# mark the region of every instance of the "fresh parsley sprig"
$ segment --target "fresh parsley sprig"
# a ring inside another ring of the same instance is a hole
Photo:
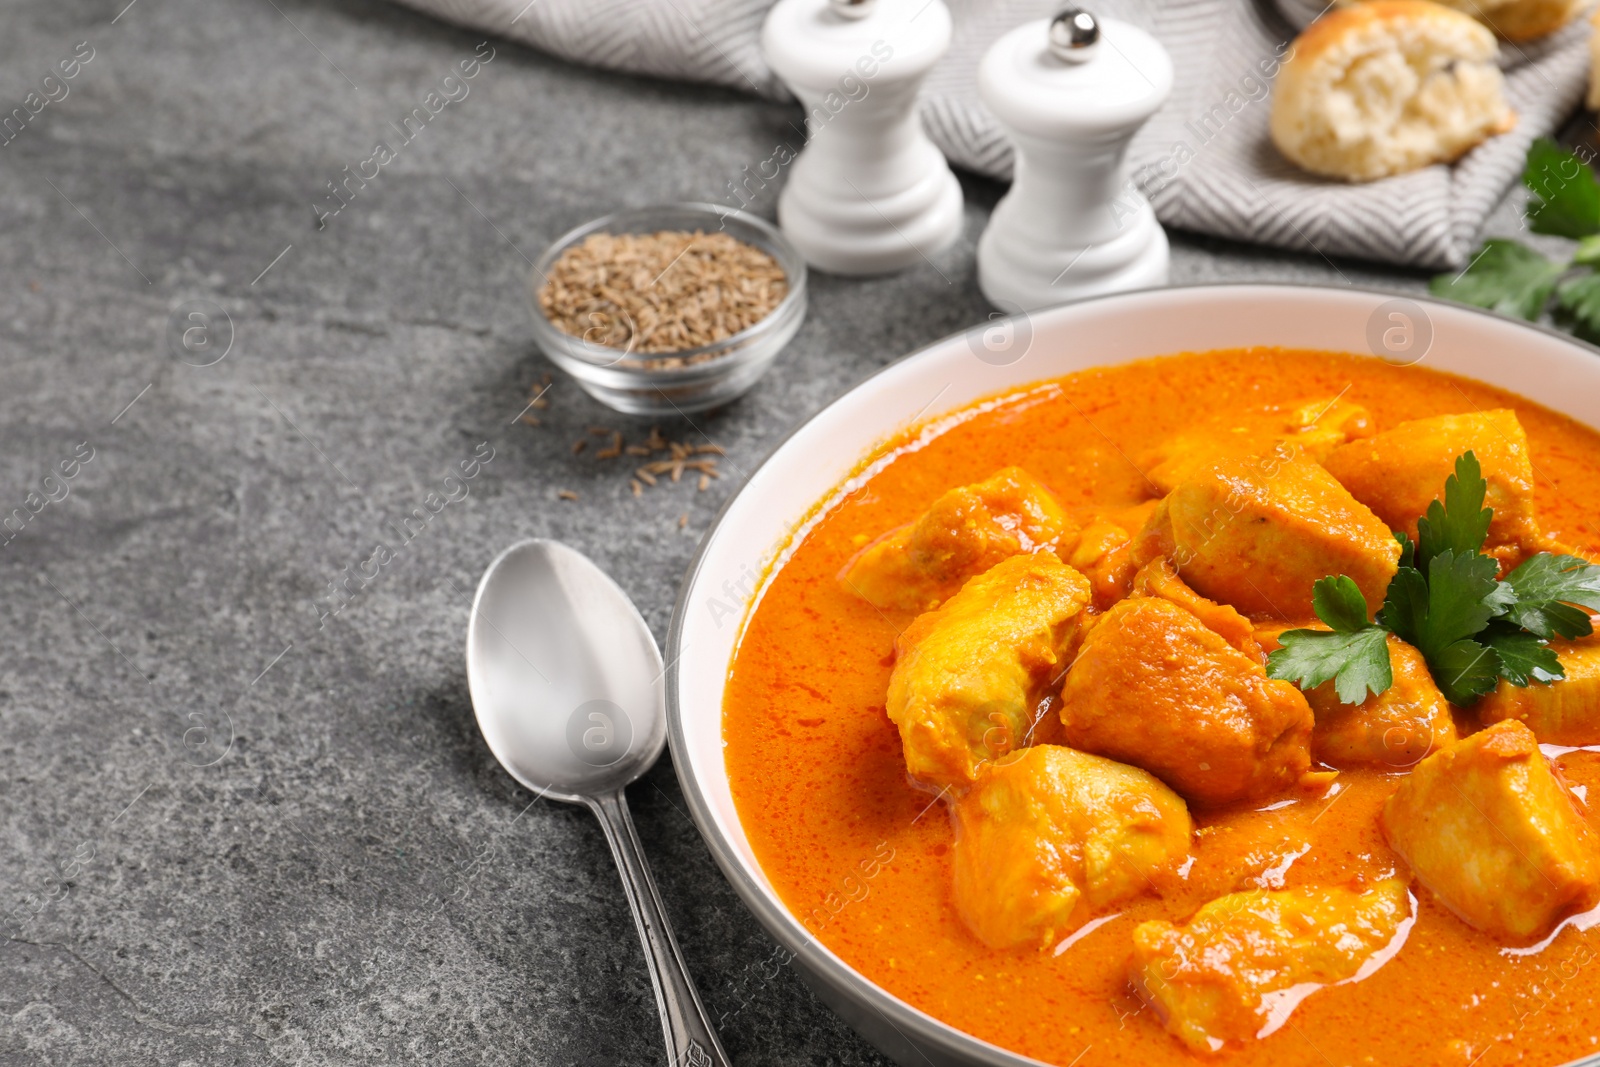
[[[1508,619],[1525,630],[1547,640],[1554,636],[1573,639],[1589,635],[1593,629],[1588,614],[1574,605],[1600,610],[1600,568],[1579,557],[1541,553],[1530,558],[1507,576],[1505,583],[1513,589],[1514,601],[1506,613]]]
[[[1416,543],[1400,532],[1401,558],[1375,622],[1369,620],[1367,602],[1353,580],[1343,575],[1321,579],[1313,587],[1313,609],[1328,630],[1295,629],[1279,635],[1281,647],[1268,656],[1267,674],[1309,689],[1332,680],[1341,703],[1356,704],[1394,684],[1387,639],[1390,633],[1419,649],[1444,697],[1454,704],[1465,707],[1495,688],[1502,677],[1513,685],[1546,684],[1564,677],[1563,667],[1546,642],[1555,637],[1574,639],[1593,632],[1586,608],[1600,610],[1600,567],[1574,556],[1540,553],[1530,557],[1501,580],[1498,560],[1481,552],[1494,512],[1486,506],[1487,484],[1475,455],[1470,450],[1457,459],[1454,474],[1447,478],[1443,501],[1433,501],[1419,523]]]
[[[1314,586],[1314,607],[1318,618],[1331,627],[1330,631],[1299,629],[1286,631],[1278,637],[1282,647],[1268,655],[1268,675],[1295,682],[1302,688],[1313,688],[1332,680],[1341,703],[1358,704],[1365,700],[1369,691],[1379,695],[1393,685],[1392,668],[1387,645],[1388,631],[1370,621],[1367,602],[1354,581],[1346,575],[1321,579]]]
[[[1429,283],[1432,294],[1530,320],[1540,319],[1555,296],[1554,317],[1586,339],[1600,341],[1600,247],[1600,182],[1585,161],[1546,137],[1530,145],[1522,180],[1531,193],[1525,215],[1531,232],[1578,240],[1576,248],[1565,262],[1554,260],[1518,241],[1501,238],[1487,239],[1464,272],[1438,275]]]

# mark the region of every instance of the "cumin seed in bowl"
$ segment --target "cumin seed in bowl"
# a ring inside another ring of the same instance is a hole
[[[707,204],[676,204],[619,212],[576,229],[555,242],[535,264],[532,289],[535,332],[541,348],[591,395],[621,412],[657,415],[692,413],[728,402],[754,385],[798,329],[805,312],[805,265],[773,225],[745,212]]]
[[[664,230],[653,233],[595,233],[560,254],[539,292],[539,305],[556,328],[594,343],[639,354],[665,354],[707,346],[751,327],[775,310],[788,293],[787,277],[773,255],[722,232]]]

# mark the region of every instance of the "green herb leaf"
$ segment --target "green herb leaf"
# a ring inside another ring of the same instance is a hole
[[[1573,639],[1589,635],[1593,629],[1588,614],[1579,607],[1600,610],[1600,567],[1576,556],[1539,553],[1526,560],[1507,576],[1504,583],[1515,594],[1515,602],[1506,612],[1507,617],[1522,628],[1544,639],[1556,636]]]
[[[1561,281],[1561,276],[1571,267],[1600,269],[1600,180],[1583,160],[1548,138],[1536,140],[1528,149],[1522,181],[1531,192],[1526,215],[1532,232],[1568,237],[1579,241],[1569,261],[1553,262],[1528,246],[1506,239],[1488,239],[1462,273],[1436,275],[1429,284],[1434,295],[1533,320],[1542,315],[1554,289],[1561,307],[1557,320],[1580,336],[1600,344],[1600,281],[1586,275]]]
[[[1522,181],[1532,193],[1527,210],[1529,225],[1533,232],[1577,239],[1600,232],[1600,186],[1591,170],[1576,155],[1547,138],[1540,138],[1529,147]]]
[[[1437,650],[1428,659],[1430,671],[1441,692],[1450,703],[1460,706],[1468,706],[1480,697],[1496,688],[1502,666],[1500,658],[1495,649],[1470,639],[1462,639]]]
[[[1600,275],[1590,272],[1562,280],[1556,290],[1557,304],[1574,322],[1583,336],[1592,338],[1600,335]]]
[[[1297,683],[1304,690],[1333,680],[1341,703],[1358,704],[1365,700],[1369,691],[1376,696],[1387,690],[1393,682],[1386,632],[1371,622],[1367,602],[1353,579],[1344,575],[1317,580],[1313,588],[1313,605],[1318,618],[1330,627],[1332,632],[1304,629],[1288,631],[1278,637],[1282,647],[1269,655],[1267,669],[1269,676]]]
[[[1576,266],[1600,266],[1600,235],[1584,237],[1578,244],[1572,258],[1572,264]]]
[[[1501,663],[1496,652],[1471,639],[1511,606],[1514,594],[1497,580],[1498,564],[1494,558],[1471,552],[1460,554],[1447,547],[1429,560],[1427,574],[1410,567],[1400,568],[1390,585],[1377,622],[1421,651],[1438,686],[1451,703],[1468,704],[1484,692],[1483,671],[1489,671],[1489,689]]]
[[[1552,262],[1540,253],[1515,241],[1497,238],[1486,241],[1478,255],[1463,272],[1457,275],[1438,275],[1430,282],[1430,290],[1434,295],[1532,320],[1537,319],[1543,310],[1559,277],[1567,265]]]
[[[1501,676],[1513,685],[1524,688],[1532,682],[1546,684],[1564,677],[1564,670],[1555,652],[1534,634],[1522,631],[1504,620],[1496,620],[1479,636],[1483,643],[1494,649],[1499,658]]]
[[[1482,631],[1491,619],[1504,612],[1513,600],[1510,591],[1503,591],[1498,580],[1498,562],[1492,557],[1472,553],[1459,555],[1447,549],[1430,560],[1427,574],[1428,610],[1417,631],[1417,646],[1430,663],[1447,648]]]
[[[1419,634],[1428,612],[1429,591],[1426,577],[1414,567],[1400,567],[1386,591],[1384,604],[1378,615],[1378,624],[1414,646],[1421,644]]]
[[[1404,531],[1396,531],[1393,535],[1401,547],[1401,554],[1397,565],[1402,569],[1415,567],[1415,544]]]
[[[1587,609],[1600,611],[1600,566],[1575,556],[1540,553],[1529,558],[1501,580],[1498,560],[1481,552],[1494,512],[1484,506],[1488,487],[1474,452],[1461,454],[1444,486],[1443,499],[1433,501],[1418,522],[1418,540],[1396,532],[1400,559],[1375,623],[1368,620],[1368,605],[1356,582],[1344,575],[1320,579],[1313,585],[1314,612],[1331,630],[1288,630],[1279,636],[1281,647],[1268,656],[1267,674],[1307,689],[1333,681],[1341,702],[1355,704],[1386,691],[1394,682],[1386,637],[1391,633],[1414,646],[1422,655],[1439,690],[1453,704],[1467,707],[1505,678],[1513,685],[1546,684],[1564,677],[1563,665],[1546,643],[1553,637],[1578,638],[1593,632]]]
[[[1393,678],[1385,630],[1370,625],[1362,629],[1338,632],[1303,629],[1286,631],[1278,636],[1282,647],[1268,655],[1267,672],[1270,677],[1293,682],[1303,689],[1309,689],[1333,680],[1340,702],[1357,705],[1366,699],[1369,691],[1374,695],[1381,694],[1392,686]]]
[[[1421,570],[1428,570],[1432,559],[1447,550],[1459,557],[1477,553],[1482,548],[1494,511],[1483,506],[1488,486],[1474,453],[1468,451],[1456,459],[1454,473],[1446,479],[1443,503],[1437,500],[1430,502],[1426,515],[1418,520],[1418,538],[1414,566]]]
[[[1344,575],[1317,580],[1313,588],[1313,607],[1318,618],[1336,632],[1346,633],[1359,631],[1372,627],[1366,600],[1353,579]]]

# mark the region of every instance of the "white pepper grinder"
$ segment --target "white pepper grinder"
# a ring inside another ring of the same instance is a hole
[[[943,0],[778,0],[765,21],[761,41],[765,59],[801,101],[807,112],[807,143],[794,162],[778,203],[778,225],[811,267],[845,276],[886,273],[909,267],[949,245],[960,234],[963,196],[949,165],[924,132],[916,112],[918,90],[929,71],[950,45],[953,21]]]
[[[1006,311],[1030,311],[1093,295],[1166,284],[1170,247],[1148,201],[1129,179],[1123,161],[1130,139],[1167,99],[1174,79],[1171,59],[1159,42],[1136,26],[1068,7],[1051,20],[1033,21],[1007,33],[988,50],[980,64],[977,81],[981,98],[1008,133],[1015,150],[1013,185],[996,207],[977,247],[979,287],[990,302]]]

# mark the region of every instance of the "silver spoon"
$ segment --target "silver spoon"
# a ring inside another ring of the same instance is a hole
[[[650,631],[625,592],[583,554],[556,541],[530,540],[511,546],[491,563],[477,589],[467,637],[467,676],[477,722],[490,750],[513,778],[540,796],[587,806],[599,819],[620,871],[625,892],[643,942],[665,1034],[669,1067],[727,1067],[728,1062],[687,972],[629,812],[623,788],[643,774],[659,757],[666,739],[662,659]]]

